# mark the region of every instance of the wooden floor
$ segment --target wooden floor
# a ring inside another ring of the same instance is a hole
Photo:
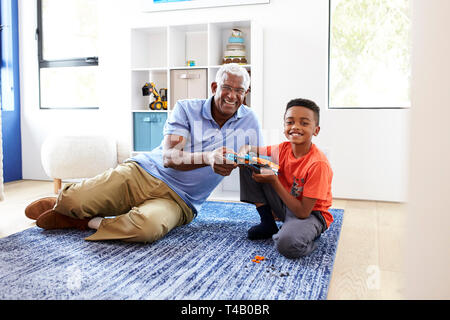
[[[381,202],[346,200],[334,199],[333,208],[345,209],[344,220],[335,261],[328,295],[328,299],[338,300],[343,299],[404,299],[404,281],[403,254],[404,250],[405,216],[405,204]],[[35,225],[34,221],[25,217],[24,208],[32,201],[41,197],[52,196],[53,188],[52,182],[24,180],[5,184],[5,201],[0,202],[0,238],[26,229]]]

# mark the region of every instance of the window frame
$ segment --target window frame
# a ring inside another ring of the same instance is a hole
[[[328,109],[337,110],[343,110],[347,109],[358,110],[397,110],[402,109],[409,110],[412,106],[404,107],[366,107],[360,106],[362,107],[341,107],[331,106],[330,99],[330,80],[331,76],[330,72],[331,60],[331,20],[332,16],[331,9],[332,6],[331,1],[333,0],[328,0],[328,56],[328,63],[327,93],[327,101]]]
[[[98,67],[98,56],[86,57],[67,59],[43,60],[43,41],[42,12],[42,0],[37,0],[37,27],[36,31],[35,38],[37,42],[38,62],[38,71],[39,103],[39,109],[48,110],[52,110],[56,109],[63,110],[86,110],[93,109],[97,110],[101,107],[97,106],[87,107],[59,107],[55,106],[51,107],[42,107],[41,100],[41,69],[45,68],[66,67],[86,67],[84,66]]]

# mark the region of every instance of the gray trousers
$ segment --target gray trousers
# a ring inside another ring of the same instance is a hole
[[[327,228],[325,220],[319,211],[312,211],[309,217],[305,219],[301,219],[295,216],[285,205],[270,184],[259,183],[253,180],[251,170],[247,168],[240,168],[240,201],[248,203],[263,203],[269,205],[272,209],[274,213],[283,223],[281,228],[272,238],[278,251],[284,256],[288,258],[297,258],[307,255],[316,249],[317,245],[315,241]]]

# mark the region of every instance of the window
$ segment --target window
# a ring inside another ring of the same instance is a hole
[[[37,32],[39,64],[40,94],[40,109],[48,109],[93,108],[98,109],[99,103],[97,88],[98,64],[98,49],[97,45],[98,23],[98,0],[37,0],[38,8],[38,27]]]
[[[411,25],[409,0],[330,0],[329,61],[329,108],[406,108],[410,106],[410,87],[411,67],[410,63],[411,46],[410,35]]]

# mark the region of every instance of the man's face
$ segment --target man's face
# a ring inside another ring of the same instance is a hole
[[[214,95],[215,109],[212,114],[219,118],[218,120],[226,120],[233,116],[234,114],[242,104],[246,93],[243,83],[244,79],[242,77],[231,74],[226,73],[224,81],[222,85],[218,85],[215,81],[211,85],[212,92]]]

